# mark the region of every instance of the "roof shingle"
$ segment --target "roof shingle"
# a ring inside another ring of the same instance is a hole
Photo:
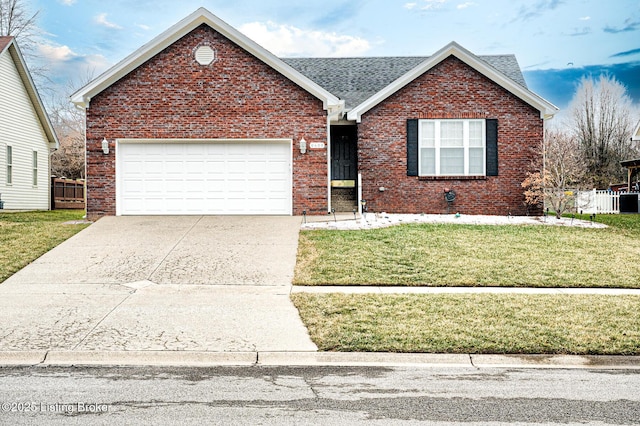
[[[286,63],[336,96],[345,101],[346,108],[350,109],[360,104],[427,59],[429,57],[362,57],[358,58],[280,58]],[[527,87],[518,63],[514,55],[494,55],[477,57],[521,86]]]

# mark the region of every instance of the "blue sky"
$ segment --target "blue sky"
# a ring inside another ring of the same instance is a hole
[[[454,40],[478,55],[512,53],[516,55],[530,88],[558,106],[565,108],[581,75],[608,72],[626,85],[635,102],[640,104],[640,0],[313,0],[297,1],[275,0],[24,0],[34,10],[40,10],[39,25],[45,32],[40,51],[55,81],[77,83],[91,75],[96,76],[201,6],[209,10],[279,56],[428,56]]]

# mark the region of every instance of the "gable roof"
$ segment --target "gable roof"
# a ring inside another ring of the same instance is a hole
[[[351,58],[283,58],[282,60],[337,96],[345,101],[346,109],[354,108],[429,58],[430,57],[353,57]],[[477,57],[526,89],[527,86],[517,61],[514,55],[494,55]]]
[[[191,14],[137,50],[117,64],[76,92],[71,97],[72,102],[81,107],[87,108],[92,98],[106,89],[151,58],[204,23],[280,73],[322,101],[324,108],[331,113],[341,110],[344,103],[324,88],[299,72],[204,8],[201,7]]]
[[[38,119],[47,138],[50,148],[55,149],[59,149],[59,141],[45,108],[38,93],[32,78],[29,72],[25,61],[15,41],[14,37],[8,36],[0,36],[0,55],[10,55],[19,75],[24,87],[33,106]]]
[[[525,85],[519,83],[507,74],[496,68],[504,61],[504,57],[491,63],[473,54],[455,42],[452,42],[431,56],[425,59],[417,65],[357,105],[347,115],[347,119],[359,122],[362,115],[450,56],[454,56],[480,73],[519,98],[539,111],[541,118],[546,119],[553,117],[559,109],[554,105],[527,89]],[[510,76],[516,76],[511,71]]]

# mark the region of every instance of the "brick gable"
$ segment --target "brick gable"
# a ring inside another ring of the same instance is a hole
[[[310,150],[302,156],[297,148],[299,139],[304,138],[308,143],[327,141],[327,118],[321,101],[208,26],[202,25],[174,43],[93,98],[87,112],[87,211],[91,217],[115,214],[115,152],[113,141],[119,138],[193,139],[238,138],[285,138],[293,140],[293,214],[301,214],[303,210],[313,213],[324,213],[327,208],[327,150]],[[197,47],[204,44],[211,46],[216,52],[216,61],[208,66],[202,66],[195,61],[193,53]],[[111,151],[107,156],[101,152],[101,141],[105,137],[111,142]]]
[[[488,214],[501,215],[526,213],[521,183],[532,166],[541,165],[542,157],[536,151],[543,137],[543,121],[540,117],[540,112],[454,57],[449,57],[364,114],[358,128],[358,147],[359,169],[363,179],[363,195],[370,211],[402,213],[447,213],[447,205],[443,196],[445,188],[453,189],[457,196],[451,212],[458,211],[465,214]],[[498,120],[498,143],[499,175],[478,179],[422,178],[407,176],[407,129],[406,120],[417,118],[478,118]],[[385,191],[378,191],[383,186]]]

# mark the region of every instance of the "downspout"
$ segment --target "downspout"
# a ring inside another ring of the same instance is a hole
[[[332,211],[331,185],[331,140],[330,136],[331,116],[330,109],[327,114],[327,124],[326,128],[327,134],[327,193],[328,207],[327,211],[330,212]]]

